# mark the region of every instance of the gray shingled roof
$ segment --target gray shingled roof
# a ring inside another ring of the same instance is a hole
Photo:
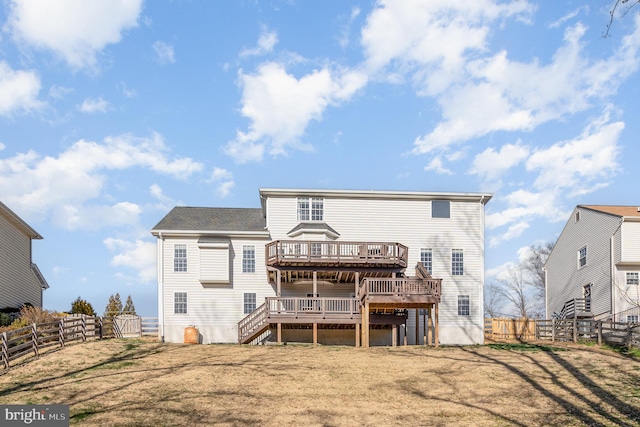
[[[260,208],[217,208],[195,207],[175,207],[151,230],[200,231],[265,231],[266,223]]]

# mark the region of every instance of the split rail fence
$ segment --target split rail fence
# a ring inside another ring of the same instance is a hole
[[[555,319],[547,320],[525,319],[512,319],[500,318],[498,319],[485,319],[485,337],[492,339],[515,339],[524,341],[539,340],[562,341],[592,341],[601,345],[605,343],[609,345],[640,348],[640,325],[636,323],[629,323],[605,321],[598,321],[591,319]]]
[[[124,337],[113,318],[106,318],[83,315],[79,317],[64,317],[50,322],[34,324],[21,328],[0,333],[0,371],[8,369],[11,362],[24,357],[37,356],[43,351],[55,347],[61,348],[67,344],[76,341],[84,342],[89,339],[116,338]],[[141,327],[138,336],[157,336],[157,318],[140,318]]]

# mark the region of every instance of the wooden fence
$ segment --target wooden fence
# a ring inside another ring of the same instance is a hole
[[[39,355],[41,351],[53,347],[63,347],[68,343],[75,341],[85,341],[89,339],[95,339],[119,337],[112,318],[103,318],[83,315],[79,317],[69,316],[45,323],[34,324],[21,328],[0,333],[0,371],[10,368],[10,362],[20,358]],[[141,318],[142,327],[138,336],[157,336],[157,318],[143,318]]]
[[[525,341],[532,340],[568,341],[574,342],[583,341],[590,341],[597,342],[600,346],[604,343],[616,346],[640,347],[640,324],[573,318],[567,319],[536,320],[532,319],[485,319],[485,337],[491,339],[517,339]]]

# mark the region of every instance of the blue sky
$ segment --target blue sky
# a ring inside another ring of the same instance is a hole
[[[640,16],[634,11],[615,22],[609,38],[603,37],[613,1],[574,1],[554,2],[477,0],[327,1],[208,1],[74,0],[40,1],[6,0],[0,5],[0,199],[45,237],[33,243],[34,259],[52,287],[45,292],[45,308],[66,311],[77,296],[87,299],[102,314],[110,294],[131,295],[140,314],[156,314],[155,241],[148,231],[175,205],[233,207],[259,207],[259,187],[485,192],[496,194],[487,206],[486,267],[489,281],[517,261],[529,244],[555,240],[576,204],[639,204],[639,80]]]

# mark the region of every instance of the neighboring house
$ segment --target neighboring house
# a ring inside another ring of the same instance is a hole
[[[259,189],[261,208],[225,208],[175,207],[150,232],[157,237],[158,259],[159,333],[162,339],[171,342],[182,342],[184,329],[192,325],[198,328],[203,343],[225,342],[296,341],[358,345],[426,342],[447,344],[483,343],[484,207],[491,194],[287,189]]]
[[[547,319],[553,316],[561,318],[581,316],[602,319],[609,318],[615,321],[638,321],[640,298],[638,291],[640,270],[640,207],[632,206],[593,206],[579,205],[574,210],[563,230],[545,264],[546,280],[546,295]]]
[[[27,303],[37,307],[42,307],[43,297],[43,290],[49,287],[36,264],[32,262],[32,239],[43,239],[38,233],[0,201],[0,308],[18,308]]]

